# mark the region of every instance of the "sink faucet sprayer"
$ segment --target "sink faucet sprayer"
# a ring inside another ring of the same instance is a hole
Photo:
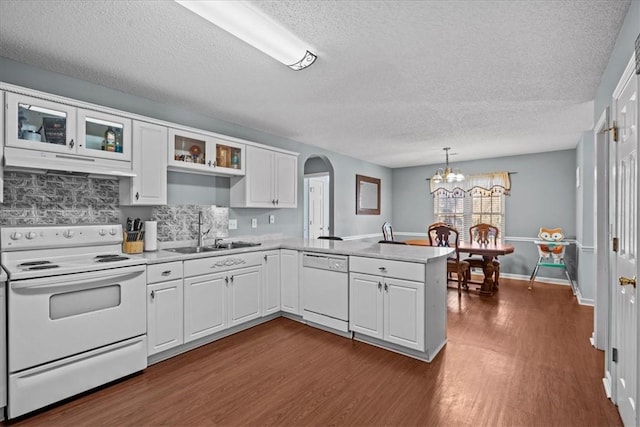
[[[203,223],[203,215],[202,211],[199,211],[198,214],[198,247],[204,246],[203,245],[203,237],[210,232],[211,228],[211,226],[207,231],[203,232],[201,230]]]

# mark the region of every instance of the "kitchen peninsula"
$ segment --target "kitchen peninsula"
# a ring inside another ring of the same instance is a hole
[[[432,361],[446,342],[446,257],[452,249],[383,244],[361,241],[339,241],[287,238],[262,241],[256,246],[188,254],[162,250],[141,255],[147,260],[149,363],[154,363],[247,328],[283,316],[350,338],[358,340],[428,362]],[[326,313],[316,307],[326,307]]]

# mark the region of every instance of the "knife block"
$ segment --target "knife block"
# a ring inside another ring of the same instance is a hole
[[[123,252],[129,254],[138,254],[143,252],[144,243],[142,240],[136,241],[132,241],[130,242],[126,241],[127,235],[127,233],[124,233],[124,238],[123,242],[122,247]]]

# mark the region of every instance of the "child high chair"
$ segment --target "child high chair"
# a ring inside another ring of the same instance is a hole
[[[571,244],[563,240],[564,236],[561,228],[552,229],[540,228],[538,236],[540,240],[535,240],[534,243],[537,247],[539,255],[538,261],[530,278],[529,290],[533,289],[533,284],[540,267],[553,268],[562,268],[570,284],[574,296],[576,292],[574,283],[569,273],[564,259],[566,246]]]

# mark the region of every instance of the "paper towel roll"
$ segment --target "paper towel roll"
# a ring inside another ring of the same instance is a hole
[[[144,221],[144,251],[157,251],[157,221]]]

